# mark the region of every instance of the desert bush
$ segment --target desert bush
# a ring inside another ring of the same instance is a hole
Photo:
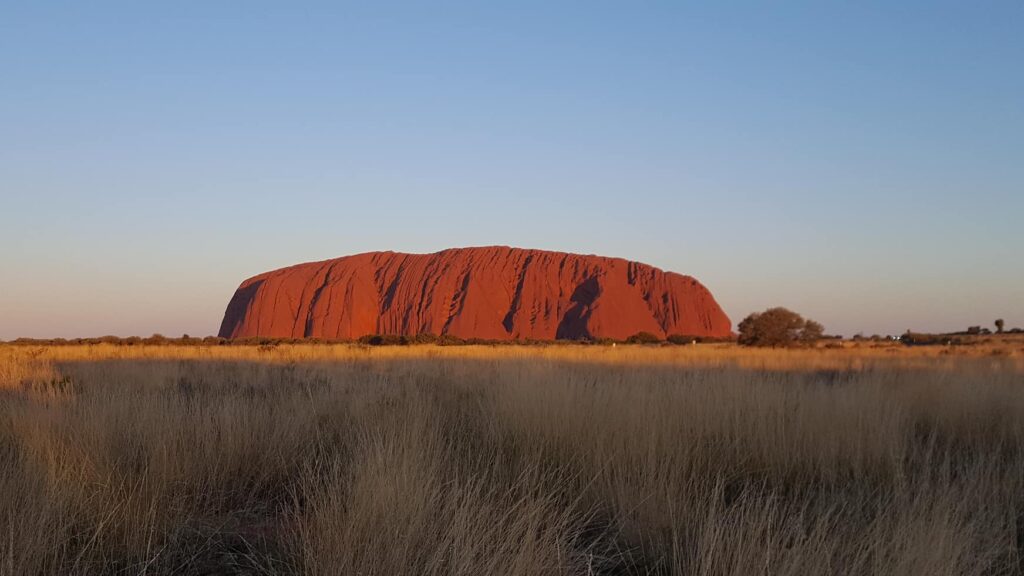
[[[660,337],[649,332],[641,331],[627,338],[626,342],[632,344],[654,344],[659,343],[662,341]]]
[[[413,342],[416,344],[432,344],[437,343],[438,339],[437,335],[430,333],[420,333],[413,337]]]
[[[781,307],[767,309],[760,313],[752,313],[738,324],[739,344],[750,346],[781,347],[811,344],[822,338],[824,329],[821,324],[809,319],[805,319],[797,313]]]
[[[962,344],[961,339],[944,334],[917,333],[908,331],[902,335],[900,341],[904,344],[910,346],[926,346],[943,345]]]
[[[405,336],[372,334],[373,335],[365,335],[356,340],[361,344],[375,346],[398,345],[403,345],[409,343]]]
[[[667,336],[666,341],[672,344],[679,345],[691,345],[694,343],[721,343],[731,341],[731,338],[719,338],[704,336],[687,335],[677,334]]]
[[[441,346],[455,346],[464,345],[466,341],[461,338],[451,335],[447,334],[443,334],[437,338],[436,343]]]

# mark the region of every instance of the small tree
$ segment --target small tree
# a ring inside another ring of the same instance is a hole
[[[738,341],[741,345],[770,347],[804,345],[814,343],[823,336],[824,328],[820,323],[804,318],[800,315],[783,307],[769,308],[762,313],[752,313],[739,323],[737,328],[739,333]]]
[[[1005,324],[1003,319],[1002,318],[994,320],[994,324],[996,328],[996,332],[999,334],[1003,333]]]
[[[805,319],[803,328],[799,331],[798,336],[799,340],[806,343],[813,343],[822,338],[824,334],[824,329],[823,325],[810,319]]]

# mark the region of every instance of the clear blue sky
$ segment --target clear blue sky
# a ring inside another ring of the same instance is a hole
[[[1024,323],[1024,5],[1016,2],[706,3],[656,2],[320,3],[280,2],[3,2],[0,17],[0,337],[215,333],[228,299],[241,279],[275,267],[372,250],[429,251],[458,246],[502,244],[626,257],[695,276],[709,287],[734,321],[773,304],[791,307],[843,334],[958,329],[1004,317],[1009,327]]]

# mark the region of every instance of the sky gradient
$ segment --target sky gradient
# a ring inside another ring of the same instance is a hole
[[[430,252],[450,247],[498,244],[625,257],[696,277],[710,288],[735,323],[752,311],[783,304],[844,335],[956,330],[1004,317],[1008,327],[1024,325],[1024,33],[1024,2],[1010,2],[741,3],[491,3],[49,2],[0,3],[0,338],[215,334],[231,292],[246,277],[285,265],[375,250]]]

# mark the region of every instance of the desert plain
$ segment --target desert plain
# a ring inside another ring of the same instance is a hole
[[[369,346],[356,344],[0,346],[0,574],[352,574],[371,575],[426,574],[979,575],[1022,574],[1024,562],[1024,341],[1007,336],[955,347],[843,342],[803,349],[753,349],[730,344],[616,345]]]

